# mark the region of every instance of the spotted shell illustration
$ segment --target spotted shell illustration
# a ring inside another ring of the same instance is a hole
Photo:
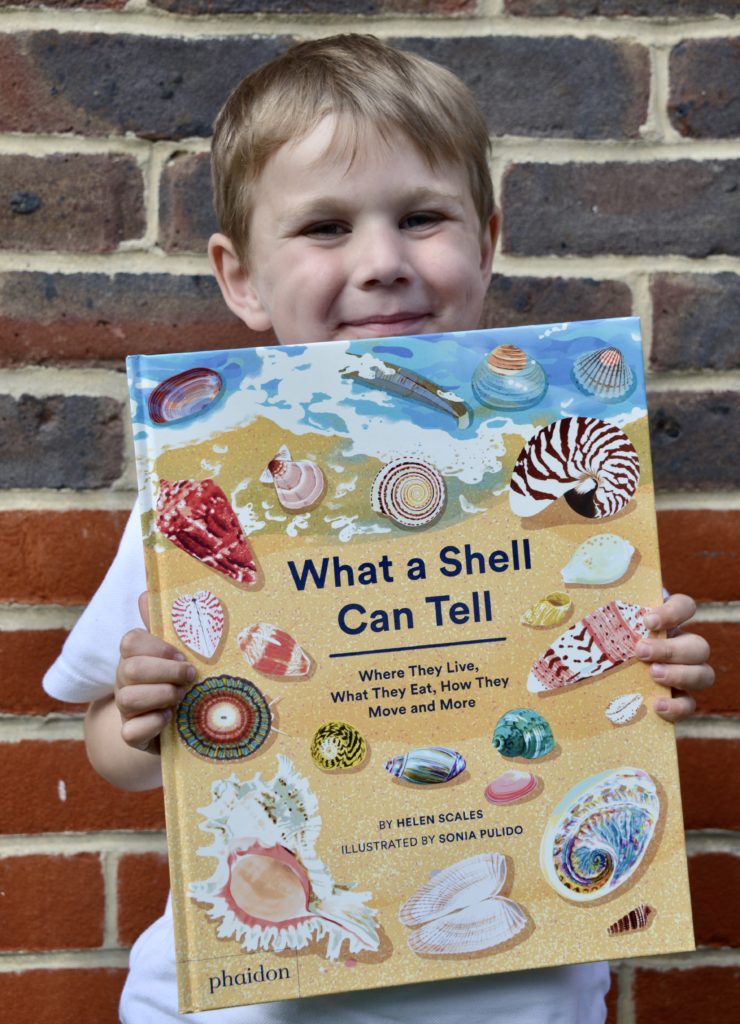
[[[583,584],[595,586],[610,584],[619,580],[628,571],[635,549],[628,541],[613,533],[605,533],[591,536],[577,548],[566,565],[561,571],[564,584]]]
[[[218,398],[223,386],[222,378],[218,372],[208,368],[199,367],[183,371],[168,378],[156,386],[149,396],[148,401],[149,416],[154,424],[163,424],[178,421],[198,415],[210,406]]]
[[[555,741],[549,724],[542,715],[531,709],[523,708],[509,710],[498,721],[494,731],[492,743],[501,755],[508,758],[521,757],[532,760],[544,757],[555,749]]]
[[[568,792],[553,810],[544,832],[540,849],[540,864],[546,879],[559,895],[576,902],[586,902],[612,895],[630,879],[641,863],[653,838],[660,815],[660,803],[654,781],[646,771],[632,767],[623,767],[594,775],[580,782]]]
[[[643,930],[649,928],[653,921],[656,913],[655,909],[649,905],[642,903],[618,919],[607,928],[608,935],[613,936],[639,930]]]
[[[526,518],[537,514],[563,496],[576,513],[587,518],[603,518],[614,515],[628,504],[636,490],[640,475],[639,457],[627,435],[619,428],[605,421],[589,417],[566,417],[537,430],[518,456],[511,476],[509,497],[512,513]]]
[[[171,608],[171,617],[174,629],[181,642],[191,650],[207,659],[212,658],[220,643],[224,628],[224,610],[220,601],[212,592],[203,590],[193,594],[183,594],[174,601]]]
[[[176,708],[176,726],[180,738],[192,752],[208,759],[223,761],[242,760],[257,751],[266,740],[271,728],[272,714],[263,694],[249,680],[225,675],[208,678],[194,685]]]
[[[385,769],[395,777],[419,785],[440,784],[451,780],[464,771],[467,763],[461,753],[449,748],[436,746],[412,750],[405,754],[393,757],[385,763]]]
[[[212,804],[199,810],[203,818],[200,828],[213,836],[212,846],[197,850],[215,868],[211,877],[190,883],[189,897],[206,908],[220,939],[235,939],[247,952],[312,949],[335,961],[346,944],[350,954],[378,950],[379,944],[376,911],[367,905],[373,894],[355,891],[353,881],[337,884],[315,849],[322,829],[317,799],[306,780],[283,755],[277,755],[278,769],[273,778],[264,780],[260,771],[246,782],[234,775],[211,784]]]
[[[276,493],[281,505],[289,511],[304,511],[310,509],[320,501],[326,488],[326,481],[322,469],[315,463],[308,460],[294,461],[287,446],[282,446],[260,477],[261,482],[274,484]]]
[[[621,350],[615,347],[605,347],[582,354],[576,359],[572,369],[572,378],[579,390],[586,395],[595,397],[604,402],[619,402],[630,394],[634,389],[636,381],[634,373],[627,363]]]
[[[371,506],[373,510],[389,517],[402,526],[409,527],[427,526],[441,515],[446,499],[446,486],[441,473],[429,462],[399,458],[385,465],[376,476],[371,491]]]
[[[313,668],[313,661],[292,636],[278,627],[265,623],[257,623],[249,626],[240,633],[238,639],[239,646],[247,662],[256,670],[264,675],[276,678],[304,678],[310,674]]]
[[[517,802],[534,791],[538,784],[538,779],[531,772],[511,770],[502,774],[488,784],[484,791],[485,799],[492,804],[499,805]]]
[[[524,624],[534,627],[549,627],[561,625],[568,617],[574,605],[569,595],[563,592],[554,592],[547,595],[526,611],[519,620]]]
[[[616,725],[623,725],[628,723],[633,720],[638,713],[643,704],[643,696],[639,693],[625,694],[617,697],[608,704],[605,713],[607,719]]]
[[[361,763],[366,755],[366,744],[360,732],[351,724],[341,721],[328,721],[317,730],[312,739],[310,750],[313,761],[320,768],[327,771],[350,769]]]
[[[472,376],[472,389],[478,401],[490,408],[515,410],[528,408],[538,403],[546,393],[548,386],[547,378],[540,364],[518,347],[511,345],[500,345],[492,350],[479,364]]]

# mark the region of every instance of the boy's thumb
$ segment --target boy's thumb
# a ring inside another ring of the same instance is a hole
[[[148,597],[148,593],[144,592],[139,596],[138,603],[139,611],[146,630],[150,630],[149,604]]]

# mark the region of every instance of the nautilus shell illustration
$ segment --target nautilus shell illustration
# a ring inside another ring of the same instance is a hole
[[[621,695],[613,699],[606,708],[605,713],[607,719],[615,725],[621,726],[630,723],[636,716],[644,704],[642,694],[638,693],[630,693]]]
[[[630,932],[642,930],[649,928],[655,917],[656,912],[654,908],[644,903],[642,903],[612,923],[607,929],[608,935],[613,936],[624,934]]]
[[[235,775],[212,783],[213,803],[198,810],[203,817],[200,828],[213,836],[212,845],[198,850],[198,854],[217,866],[209,879],[192,882],[189,892],[190,898],[207,908],[208,917],[216,923],[218,938],[236,940],[247,952],[301,950],[327,940],[325,956],[335,961],[345,945],[351,954],[378,950],[379,941],[375,910],[367,905],[372,893],[354,891],[353,883],[336,884],[316,850],[321,828],[318,802],[306,779],[296,772],[291,761],[278,754],[278,771],[272,779],[263,779],[261,772],[243,782]]]
[[[555,747],[555,740],[549,724],[542,715],[532,709],[522,708],[509,710],[499,719],[495,727],[492,742],[495,749],[504,757],[523,757],[531,761],[547,756]]]
[[[536,405],[545,395],[548,385],[547,378],[540,364],[518,347],[511,345],[500,345],[493,349],[479,364],[472,376],[472,389],[479,402],[491,408],[513,410],[524,409]]]
[[[655,833],[660,815],[660,803],[655,783],[647,772],[632,766],[601,772],[580,782],[568,792],[553,810],[543,834],[540,850],[540,864],[546,879],[559,895],[576,902],[588,902],[612,895],[628,882],[642,862]]]
[[[203,590],[193,594],[184,594],[175,599],[171,607],[171,617],[174,630],[182,643],[195,653],[207,659],[212,658],[218,648],[223,634],[225,618],[222,604],[212,592]]]
[[[419,956],[453,955],[463,956],[495,947],[512,939],[527,926],[527,915],[518,903],[500,894],[506,882],[506,857],[499,853],[483,853],[464,859],[437,872],[401,906],[398,917],[402,924],[413,929],[407,942],[411,950]]]
[[[561,625],[569,616],[574,605],[569,595],[563,592],[552,592],[525,611],[520,620],[523,624],[535,627],[551,627]]]
[[[273,483],[280,504],[289,511],[304,511],[310,509],[320,501],[326,488],[326,481],[322,469],[314,462],[307,460],[293,460],[287,446],[282,446],[263,472],[259,480],[264,483]]]
[[[226,675],[221,675],[208,678],[194,685],[176,708],[175,717],[178,734],[187,747],[194,753],[211,760],[230,761],[245,759],[259,749],[268,737],[272,722],[270,707],[263,694],[248,680]]]
[[[603,518],[614,515],[627,505],[636,490],[640,475],[639,457],[627,435],[619,428],[605,421],[589,417],[566,417],[539,429],[521,451],[512,472],[509,495],[512,513],[526,518],[537,514],[563,496],[576,513],[587,518]]]
[[[599,399],[604,402],[619,402],[630,394],[634,389],[636,381],[634,373],[626,361],[620,349],[612,346],[599,349],[585,353],[576,359],[572,368],[572,378],[579,390],[585,394]]]
[[[156,424],[163,424],[183,420],[197,415],[206,410],[219,397],[224,383],[218,372],[208,368],[199,367],[183,371],[168,378],[155,387],[148,399],[148,409],[151,420]]]
[[[368,355],[358,358],[357,365],[350,365],[343,372],[344,377],[354,380],[359,384],[421,403],[448,415],[455,419],[459,428],[464,429],[470,425],[471,419],[470,411],[463,401],[424,377],[410,370],[385,361],[374,355]]]
[[[334,720],[327,722],[318,729],[313,736],[310,748],[311,756],[315,764],[324,771],[346,770],[356,767],[364,760],[367,751],[365,741],[359,730],[349,723]]]
[[[466,767],[466,762],[462,754],[450,748],[436,746],[416,749],[390,759],[385,764],[385,769],[396,778],[419,785],[432,785],[448,782],[463,772]]]
[[[403,527],[421,527],[429,525],[436,520],[443,510],[446,498],[446,489],[444,478],[435,466],[425,461],[400,458],[386,464],[377,474],[371,489],[371,506],[373,510],[389,517]]]
[[[561,572],[564,584],[575,584],[601,586],[616,582],[622,578],[629,568],[635,549],[628,541],[613,533],[605,533],[592,536],[579,545]]]
[[[516,802],[533,793],[538,785],[538,779],[531,772],[511,770],[501,774],[487,785],[484,791],[485,800],[495,805],[502,805]]]
[[[290,634],[278,627],[267,623],[257,623],[249,626],[240,633],[238,639],[239,647],[248,663],[261,674],[275,678],[299,679],[307,677],[313,669],[313,663],[310,657]]]

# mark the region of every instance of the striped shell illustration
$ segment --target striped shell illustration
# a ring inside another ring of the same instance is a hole
[[[538,780],[531,772],[511,770],[502,774],[488,784],[484,791],[485,799],[492,804],[499,805],[514,803],[533,792],[537,788]]]
[[[579,390],[586,395],[595,397],[604,402],[619,402],[630,394],[634,389],[636,381],[634,373],[626,361],[621,350],[615,347],[606,347],[585,353],[577,358],[572,368],[572,378]]]
[[[660,814],[660,803],[654,781],[646,771],[632,767],[623,767],[595,775],[580,782],[567,793],[554,809],[545,828],[540,849],[540,864],[546,879],[559,895],[576,902],[586,902],[612,895],[630,879],[641,863],[653,838]]]
[[[148,411],[153,424],[164,424],[182,420],[198,415],[210,406],[220,395],[223,385],[222,378],[216,370],[199,367],[183,371],[168,378],[156,386],[148,397]]]
[[[462,754],[452,749],[444,747],[428,747],[416,749],[402,755],[396,756],[385,762],[385,770],[395,777],[419,785],[425,785],[445,783],[462,773],[466,767],[466,762]]]
[[[313,761],[320,768],[327,771],[352,769],[363,761],[367,751],[364,739],[359,731],[351,724],[341,721],[328,721],[317,730],[312,739],[310,750]]]
[[[521,623],[534,627],[551,627],[561,625],[568,617],[573,607],[573,603],[569,595],[563,592],[554,592],[547,595],[526,611],[520,619]]]
[[[606,709],[605,714],[608,720],[614,724],[620,726],[628,723],[634,719],[643,705],[643,696],[639,693],[620,695],[610,702]]]
[[[566,417],[539,429],[520,452],[512,473],[509,496],[511,509],[515,515],[526,517],[537,514],[563,496],[576,513],[587,518],[603,518],[614,515],[627,505],[636,490],[640,475],[639,457],[627,435],[621,429],[605,421],[589,417]]]
[[[276,678],[305,678],[313,671],[313,663],[310,657],[290,634],[276,626],[265,623],[257,623],[247,627],[239,634],[238,641],[240,649],[248,663],[261,674]]]
[[[282,446],[263,472],[259,480],[264,483],[273,483],[280,504],[289,511],[304,511],[311,508],[319,502],[326,488],[326,481],[322,469],[315,463],[308,460],[294,461],[287,446]]]
[[[601,674],[632,659],[638,642],[650,634],[642,622],[646,609],[639,606],[618,601],[614,601],[592,612],[561,635],[534,664],[527,680],[529,692],[547,692],[561,689]]]
[[[644,903],[642,903],[618,919],[607,928],[608,935],[613,936],[639,930],[643,930],[649,928],[653,921],[656,913],[654,908]]]
[[[181,739],[192,752],[208,759],[222,761],[240,760],[248,757],[260,748],[269,735],[272,719],[270,708],[263,694],[250,681],[237,677],[222,675],[208,678],[194,685],[176,708],[175,719],[178,733]]]
[[[183,644],[196,653],[207,659],[212,658],[218,648],[223,634],[225,617],[222,604],[212,592],[204,590],[193,594],[183,594],[174,601],[171,607],[171,617],[174,630]]]
[[[528,408],[538,403],[547,391],[548,383],[547,378],[540,364],[518,347],[511,345],[500,345],[492,350],[478,365],[472,376],[472,389],[478,401],[490,408],[515,410]]]
[[[378,950],[379,944],[376,911],[367,905],[373,894],[355,891],[353,882],[336,883],[315,849],[322,830],[317,799],[305,779],[284,756],[278,755],[278,771],[272,779],[263,779],[259,772],[243,783],[235,774],[211,784],[212,803],[198,810],[203,817],[200,828],[212,835],[212,844],[197,851],[214,869],[211,877],[190,883],[189,898],[204,906],[219,939],[235,939],[246,952],[296,950],[309,948],[331,960],[337,960],[345,944],[351,954]]]
[[[374,511],[389,517],[403,527],[420,527],[429,525],[442,513],[446,498],[446,486],[442,476],[433,464],[424,461],[399,458],[388,463],[379,471],[372,485],[370,500]]]
[[[635,549],[628,541],[613,533],[605,533],[592,536],[582,543],[574,552],[567,564],[561,571],[564,584],[583,584],[597,586],[613,583],[622,578],[629,568]]]
[[[499,719],[495,727],[492,742],[495,749],[506,758],[522,757],[532,761],[546,756],[555,748],[555,741],[549,724],[542,715],[531,709],[522,708],[509,710]]]
[[[512,939],[527,926],[527,916],[519,904],[500,894],[506,882],[506,859],[502,854],[489,852],[475,855],[453,864],[437,872],[400,907],[398,916],[402,924],[413,929],[408,940],[409,948],[419,956],[452,955],[463,956],[500,945]]]

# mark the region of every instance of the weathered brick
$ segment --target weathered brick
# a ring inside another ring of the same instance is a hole
[[[124,240],[141,237],[145,226],[142,174],[134,159],[124,155],[55,154],[48,156],[0,155],[0,248],[21,250],[50,249],[100,253],[112,251]]]
[[[84,705],[63,705],[47,696],[41,688],[41,678],[58,654],[67,635],[65,629],[31,630],[0,631],[0,663],[2,667],[2,686],[0,690],[0,714],[44,715],[52,712],[79,713]]]
[[[12,1007],[13,1024],[80,1024],[84,1022],[102,1024],[118,1020],[118,1000],[127,973],[124,969],[104,968],[87,968],[81,969],[62,968],[45,970],[36,969],[19,972],[0,972],[0,1002],[7,1007]]]
[[[0,777],[4,779],[3,830],[9,834],[31,834],[61,832],[83,832],[124,829],[161,830],[164,826],[162,791],[158,789],[146,792],[124,792],[114,788],[97,775],[87,760],[83,741],[32,741],[28,740],[17,743],[0,743]]]
[[[622,282],[560,277],[550,278],[516,277],[494,274],[486,298],[480,325],[498,327],[627,316],[633,311],[630,288]]]
[[[355,16],[368,16],[388,14],[427,15],[449,14],[454,15],[475,12],[478,0],[358,0],[286,0],[150,0],[151,5],[175,13],[193,15],[210,15],[222,13],[235,14],[276,13],[295,14],[347,14]]]
[[[163,170],[160,188],[160,226],[159,245],[168,252],[206,252],[208,237],[219,228],[213,208],[209,154],[187,154],[179,153],[172,157]]]
[[[673,18],[706,17],[714,14],[727,15],[737,15],[737,0],[504,0],[506,13],[528,17],[548,16],[581,18],[588,17],[641,17],[665,20]]]
[[[701,602],[737,601],[740,597],[740,513],[733,511],[720,511],[705,509],[676,509],[658,511],[658,528],[663,579],[668,591],[675,593],[686,593]]]
[[[736,769],[740,752],[740,740],[726,740],[691,738],[680,738],[677,742],[680,772],[684,822],[686,829],[740,829],[740,777]]]
[[[740,38],[716,38],[684,41],[672,49],[669,60],[670,90],[668,109],[672,125],[684,136],[695,138],[732,138],[740,136]]]
[[[0,930],[0,950],[53,950],[73,948],[89,948],[101,945],[103,938],[104,898],[102,869],[99,856],[91,852],[67,856],[33,855],[0,858],[0,889],[3,921],[13,924]]]
[[[0,577],[0,601],[33,604],[79,605],[88,601],[97,588],[114,556],[128,515],[126,511],[78,510],[65,512],[15,510],[0,512],[0,563],[4,567]]]
[[[4,442],[0,450],[0,479],[2,488],[99,488],[110,484],[119,477],[123,469],[124,441],[121,403],[113,399],[104,397],[58,395],[45,397],[0,395],[0,429]]]
[[[634,1024],[655,1024],[662,1022],[673,1024],[695,1024],[698,1020],[712,1024],[729,1024],[740,1019],[740,968],[729,965],[692,967],[681,970],[656,970],[639,967],[635,971],[633,983]]]
[[[740,255],[740,160],[679,160],[629,164],[620,162],[551,165],[535,163],[513,165],[505,176],[503,194],[503,248],[507,252],[523,255],[671,254],[701,257],[717,254]]]
[[[697,945],[740,947],[740,858],[727,853],[704,853],[691,856],[688,863],[694,925]]]
[[[131,945],[144,929],[162,913],[166,902],[169,886],[168,860],[165,854],[148,853],[144,854],[127,854],[119,860],[117,876],[118,932],[119,942],[124,945]]]
[[[654,277],[651,284],[653,307],[653,340],[651,352],[651,366],[657,370],[694,369],[730,370],[740,366],[740,347],[737,336],[737,326],[740,321],[740,276],[730,273],[714,274],[661,274]]]
[[[649,412],[654,478],[658,489],[668,490],[733,489],[737,487],[740,476],[740,394],[734,391],[689,393],[677,391],[649,393]]]
[[[698,711],[702,714],[740,715],[740,687],[738,683],[737,653],[740,648],[740,623],[728,622],[700,622],[691,624],[689,631],[703,636],[711,646],[710,662],[715,672],[715,684],[707,690],[696,694]]]
[[[42,7],[54,9],[104,9],[119,10],[124,7],[128,0],[0,0],[0,8],[7,7]]]

